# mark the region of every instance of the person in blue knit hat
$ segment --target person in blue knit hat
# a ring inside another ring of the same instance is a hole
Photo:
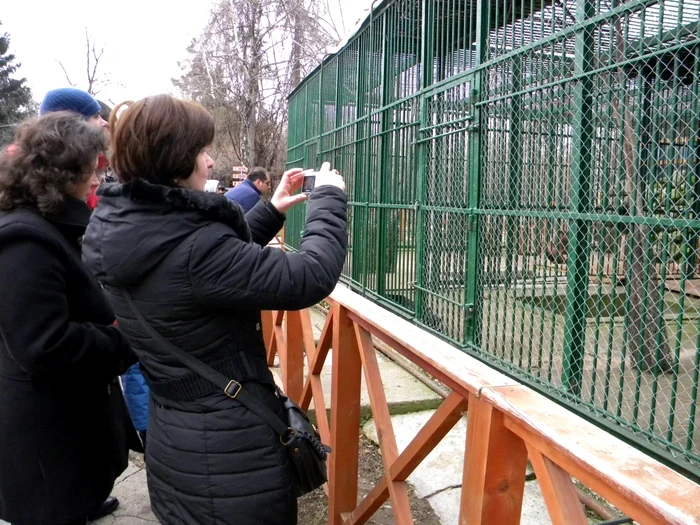
[[[87,92],[74,88],[58,88],[48,92],[41,103],[39,110],[40,116],[50,112],[59,111],[69,111],[80,114],[89,121],[93,121],[102,127],[106,127],[107,123],[100,115],[101,108],[98,102]]]

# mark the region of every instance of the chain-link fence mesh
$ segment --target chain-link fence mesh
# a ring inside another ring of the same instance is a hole
[[[345,175],[350,203],[350,251],[344,272],[345,282],[479,357],[543,390],[695,477],[700,474],[700,433],[697,409],[700,362],[700,0],[648,1],[580,0],[534,1],[397,0],[384,2],[344,48],[311,74],[290,98],[289,166],[315,167],[328,159]],[[285,242],[298,248],[305,210],[299,208],[289,217]]]

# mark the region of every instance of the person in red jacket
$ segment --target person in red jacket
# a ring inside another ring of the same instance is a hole
[[[99,183],[106,182],[106,174],[110,167],[110,163],[108,157],[104,154],[100,154],[98,159],[97,174],[100,180]],[[99,115],[101,119],[100,123],[108,138],[109,134],[108,127],[102,126],[102,122],[106,123],[109,119],[111,108],[102,101],[96,100],[100,107],[100,111]],[[99,198],[96,194],[96,191],[99,186],[99,184],[91,188],[91,191],[87,201],[88,207],[93,210],[97,205]]]

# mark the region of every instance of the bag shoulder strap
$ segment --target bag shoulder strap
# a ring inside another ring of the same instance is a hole
[[[166,339],[156,331],[144,317],[136,306],[128,290],[123,288],[121,294],[134,314],[152,339],[159,343],[161,347],[169,351],[191,370],[199,374],[223,391],[225,395],[238,401],[257,415],[279,434],[283,444],[285,439],[292,431],[280,418],[253,395],[247,392],[239,382],[234,379],[229,379],[223,374],[199,359],[186,352]]]

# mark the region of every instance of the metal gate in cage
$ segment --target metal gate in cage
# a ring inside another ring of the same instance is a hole
[[[351,287],[560,401],[696,479],[700,479],[700,424],[697,404],[700,370],[700,0],[571,0],[547,1],[381,0],[357,32],[308,76],[290,97],[288,167],[313,168],[328,160],[345,175],[348,190],[350,248],[342,279]],[[291,249],[298,248],[303,228],[304,208],[290,211],[285,241]]]

